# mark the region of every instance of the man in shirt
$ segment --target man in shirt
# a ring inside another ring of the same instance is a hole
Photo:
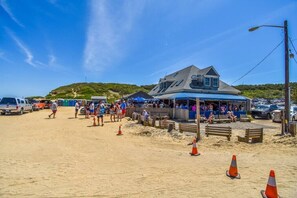
[[[124,118],[126,113],[126,106],[127,106],[125,102],[125,100],[123,100],[120,106],[121,110],[122,110],[122,114],[121,117]]]
[[[57,111],[57,106],[58,106],[56,102],[57,101],[54,101],[51,106],[52,114],[48,115],[50,116],[48,116],[50,119],[53,114],[53,117],[54,119]]]

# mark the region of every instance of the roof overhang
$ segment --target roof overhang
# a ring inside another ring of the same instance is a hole
[[[159,96],[155,96],[155,98],[162,99],[194,99],[198,98],[202,100],[224,100],[228,101],[232,100],[241,101],[245,101],[249,99],[243,96],[228,94],[215,94],[197,93],[173,93],[171,94],[167,94]]]

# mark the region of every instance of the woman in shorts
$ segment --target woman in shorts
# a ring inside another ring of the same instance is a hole
[[[115,107],[114,103],[111,103],[110,110],[110,118],[111,122],[115,122],[116,121],[115,118]]]
[[[118,102],[116,105],[115,111],[117,115],[117,121],[121,121],[122,113],[122,109],[121,111],[120,105]]]

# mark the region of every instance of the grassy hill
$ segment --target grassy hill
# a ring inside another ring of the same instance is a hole
[[[244,96],[251,98],[265,98],[269,99],[284,98],[284,84],[264,84],[262,85],[241,85],[235,86],[235,88],[241,91]],[[291,91],[291,100],[297,102],[297,84],[295,81],[294,83],[290,83]]]
[[[128,84],[110,83],[75,83],[68,85],[59,87],[51,91],[51,92],[45,97],[50,99],[61,98],[74,99],[72,98],[83,99],[91,99],[91,96],[107,96],[108,100],[112,101],[120,98],[124,95],[130,94],[139,91],[149,92],[155,85],[146,85],[140,86]]]
[[[120,98],[124,95],[130,94],[139,91],[149,92],[155,85],[144,85],[140,86],[128,84],[110,83],[75,83],[68,85],[59,87],[51,91],[46,97],[50,99],[61,98],[65,98],[70,99],[74,98],[81,99],[89,99],[93,96],[107,96],[108,100],[112,101]],[[244,96],[251,98],[266,98],[271,99],[284,97],[284,84],[265,84],[261,85],[239,85],[234,87],[241,91]],[[290,83],[291,90],[291,99],[297,102],[297,83]]]

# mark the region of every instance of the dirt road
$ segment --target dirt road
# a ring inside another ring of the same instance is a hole
[[[275,169],[279,194],[283,197],[297,197],[297,155],[296,138],[281,138],[273,135],[277,133],[278,127],[264,133],[265,142],[261,144],[249,144],[237,142],[234,136],[230,143],[222,137],[204,138],[198,145],[198,149],[202,154],[198,157],[190,157],[191,146],[186,146],[191,137],[173,138],[168,135],[150,137],[135,135],[145,130],[150,132],[154,129],[135,125],[126,119],[122,120],[124,136],[115,136],[118,131],[119,123],[111,123],[106,116],[104,127],[92,127],[92,119],[86,119],[82,116],[74,120],[74,108],[60,107],[56,119],[48,119],[49,109],[20,116],[0,116],[0,197],[202,197],[246,197],[260,197],[260,190],[265,190],[270,169]],[[226,177],[225,173],[230,165],[232,154],[237,154],[237,163],[241,179],[237,180]]]

